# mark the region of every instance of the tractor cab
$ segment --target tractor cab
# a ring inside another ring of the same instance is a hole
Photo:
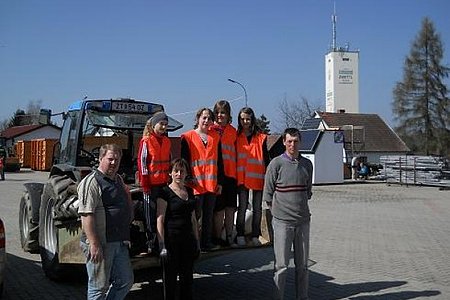
[[[129,99],[119,99],[115,100],[85,100],[73,103],[64,117],[64,122],[59,142],[56,146],[54,162],[58,164],[66,164],[86,171],[97,165],[100,147],[105,144],[117,144],[122,148],[123,154],[119,172],[127,183],[133,183],[137,164],[137,154],[140,140],[147,121],[154,113],[165,110],[162,105]],[[183,127],[181,123],[169,117],[168,131],[173,131]]]

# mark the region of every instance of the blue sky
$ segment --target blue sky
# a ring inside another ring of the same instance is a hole
[[[130,97],[164,104],[167,113],[186,124],[177,134],[192,128],[194,112],[200,107],[211,106],[220,98],[232,101],[233,117],[245,105],[243,91],[238,85],[228,82],[227,78],[235,79],[245,86],[248,94],[248,103],[259,117],[262,113],[270,120],[272,132],[282,130],[278,106],[284,97],[291,102],[306,98],[311,102],[325,106],[324,56],[330,47],[332,35],[331,16],[335,2],[337,13],[337,44],[342,47],[348,42],[351,50],[360,49],[360,113],[378,113],[388,124],[393,125],[391,109],[392,90],[396,82],[402,79],[403,61],[421,27],[421,21],[426,15],[432,20],[446,48],[443,63],[450,65],[450,0],[378,0],[374,1],[340,0],[269,1],[245,0],[215,1],[211,0],[171,1],[138,0],[122,1],[1,0],[0,8],[0,121],[9,118],[18,108],[25,109],[30,101],[41,101],[43,108],[50,108],[54,113],[64,111],[70,103],[86,96],[90,98],[107,98]]]

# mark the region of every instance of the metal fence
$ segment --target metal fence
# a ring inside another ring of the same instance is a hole
[[[432,185],[450,187],[450,176],[449,161],[442,157],[406,155],[408,156],[380,156],[380,162],[383,166],[384,170],[384,177],[387,182],[393,182],[402,184],[425,185]]]

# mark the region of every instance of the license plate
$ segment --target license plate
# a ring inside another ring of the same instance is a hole
[[[113,102],[112,105],[112,110],[114,111],[129,112],[148,113],[149,111],[149,104],[141,103],[120,102]]]

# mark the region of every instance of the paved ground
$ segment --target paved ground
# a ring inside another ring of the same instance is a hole
[[[346,184],[314,187],[311,208],[313,215],[311,229],[311,259],[317,262],[310,270],[310,299],[450,299],[450,192],[427,187],[411,187],[381,184]],[[7,173],[7,180],[0,183],[0,215],[6,224],[8,257],[5,299],[85,299],[85,278],[75,274],[71,283],[56,283],[47,279],[41,270],[38,255],[24,253],[19,247],[18,218],[18,207],[23,183],[31,181],[45,181],[47,173],[26,170],[15,174]],[[225,255],[197,263],[194,285],[195,299],[271,299],[272,283],[273,254],[270,248],[238,250]],[[138,271],[136,275],[136,281],[128,299],[161,299],[161,283],[152,277],[149,271]],[[291,269],[288,284],[288,299],[293,299],[293,273]]]

